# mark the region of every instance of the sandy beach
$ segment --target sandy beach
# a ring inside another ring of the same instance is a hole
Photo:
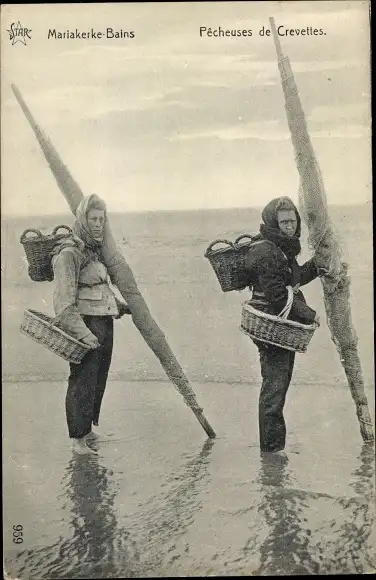
[[[52,284],[30,282],[19,236],[26,225],[20,220],[3,223],[3,401],[4,533],[5,569],[11,578],[29,579],[225,575],[300,575],[370,573],[375,570],[374,447],[362,442],[354,406],[338,356],[327,329],[319,281],[313,282],[305,291],[306,300],[316,308],[323,322],[305,355],[298,356],[285,412],[288,431],[287,462],[268,462],[259,457],[257,407],[260,379],[257,351],[239,330],[240,306],[247,293],[223,293],[203,253],[210,242],[224,232],[229,238],[258,229],[258,209],[227,212],[165,212],[114,217],[115,235],[134,271],[143,294],[188,376],[208,418],[219,436],[210,441],[134,328],[129,317],[117,322],[113,365],[103,405],[100,430],[113,436],[98,446],[98,456],[90,459],[72,456],[63,413],[68,364],[18,332],[24,307],[51,313]],[[374,417],[372,287],[372,239],[369,206],[334,210],[344,238],[357,242],[348,245],[352,290],[353,321],[359,337],[359,349],[370,408]],[[23,545],[12,543],[12,525],[23,525]],[[41,227],[48,231],[57,218],[45,218]]]

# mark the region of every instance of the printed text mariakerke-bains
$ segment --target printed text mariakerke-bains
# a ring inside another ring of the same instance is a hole
[[[100,38],[116,39],[135,38],[135,32],[122,29],[116,29],[109,27],[104,30],[99,31],[92,28],[88,30],[83,31],[76,28],[75,30],[70,30],[60,31],[54,28],[48,30],[48,39],[102,39]]]

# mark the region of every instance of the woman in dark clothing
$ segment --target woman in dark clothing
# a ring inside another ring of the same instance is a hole
[[[315,311],[308,306],[299,288],[316,278],[319,274],[313,258],[299,267],[296,258],[300,252],[301,220],[297,209],[289,197],[280,197],[272,200],[263,210],[260,232],[256,237],[246,257],[246,265],[249,275],[252,297],[249,302],[254,308],[273,315],[279,315],[285,309],[288,302],[292,303],[288,319],[305,324],[311,324],[318,319]],[[260,450],[266,452],[278,452],[284,450],[286,438],[286,429],[283,412],[286,395],[291,381],[295,357],[295,352],[254,340],[259,350],[262,379],[262,385],[259,400],[259,420]]]

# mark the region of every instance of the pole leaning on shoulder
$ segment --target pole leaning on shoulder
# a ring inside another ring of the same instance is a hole
[[[299,203],[303,218],[308,228],[310,245],[315,252],[315,259],[317,266],[327,271],[327,275],[321,277],[327,321],[331,336],[337,350],[348,381],[349,388],[354,402],[363,440],[370,442],[374,441],[374,433],[365,392],[362,369],[357,349],[358,339],[352,322],[350,300],[350,279],[347,273],[348,265],[341,260],[341,248],[331,222],[327,205],[327,198],[319,166],[317,162],[310,138],[307,124],[289,59],[283,54],[274,19],[270,17],[270,22],[274,40],[285,101],[285,108],[295,156],[295,160],[300,179]]]
[[[104,232],[104,241],[102,249],[102,255],[112,282],[116,285],[130,309],[133,322],[143,337],[145,341],[157,357],[165,372],[194,414],[200,424],[210,438],[216,438],[216,433],[209,423],[197,401],[196,396],[189,381],[167,342],[166,337],[153,318],[142,295],[139,290],[132,271],[118,247],[107,222]],[[18,88],[12,84],[13,92],[31,127],[57,183],[73,214],[84,196],[82,191],[52,144],[35,121]]]

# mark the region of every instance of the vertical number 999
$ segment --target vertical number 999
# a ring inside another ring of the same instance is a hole
[[[21,525],[13,525],[13,542],[17,544],[19,544],[23,542],[23,526]]]

